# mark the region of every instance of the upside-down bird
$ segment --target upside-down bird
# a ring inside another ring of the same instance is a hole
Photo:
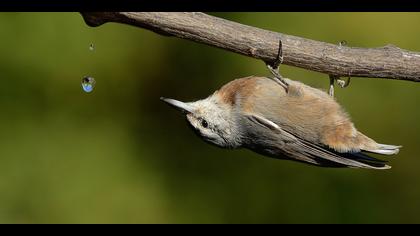
[[[288,86],[286,90],[274,80],[264,77],[251,76],[234,80],[225,85],[207,98],[193,102],[183,102],[166,98],[160,98],[165,102],[182,111],[186,116],[188,123],[199,136],[208,142],[224,148],[246,148],[263,155],[276,158],[292,160],[327,167],[347,167],[381,169],[391,168],[384,161],[369,156],[365,153],[373,153],[385,155],[397,154],[401,146],[380,144],[357,130],[349,116],[333,97],[321,90],[310,87],[300,82],[282,78],[282,82]]]

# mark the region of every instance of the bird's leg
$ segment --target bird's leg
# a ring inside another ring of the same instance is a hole
[[[288,84],[280,74],[279,71],[279,65],[282,64],[283,60],[282,49],[282,42],[283,41],[279,40],[279,48],[277,56],[274,62],[268,63],[266,62],[267,67],[274,76],[273,80],[282,86],[287,92],[288,90]]]
[[[334,83],[337,78],[340,78],[338,77],[333,75],[329,75],[330,81],[330,85],[329,90],[328,92],[331,97],[334,97]]]

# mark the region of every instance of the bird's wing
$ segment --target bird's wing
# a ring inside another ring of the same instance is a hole
[[[315,144],[304,139],[304,137],[299,137],[283,129],[274,122],[262,116],[254,114],[249,114],[245,116],[251,121],[268,129],[267,132],[274,132],[274,135],[281,136],[279,140],[282,140],[285,144],[283,145],[284,151],[293,157],[294,156],[301,160],[301,155],[314,161],[310,162],[314,165],[314,162],[319,165],[326,166],[342,166],[362,168],[387,169],[391,167],[383,163],[384,161],[373,158],[360,152],[354,153],[340,153],[320,144]]]

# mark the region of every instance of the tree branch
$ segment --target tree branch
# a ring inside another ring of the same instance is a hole
[[[145,28],[166,36],[173,36],[221,48],[268,62],[275,61],[280,39],[283,45],[284,64],[337,76],[345,77],[350,76],[394,79],[420,82],[420,53],[404,50],[392,45],[376,48],[362,48],[341,46],[265,30],[249,26],[201,13],[147,12],[142,13],[120,12],[92,12],[81,14],[88,25],[94,27],[109,22],[114,22],[127,24]]]

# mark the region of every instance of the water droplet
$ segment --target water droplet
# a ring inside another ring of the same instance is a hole
[[[84,91],[88,93],[92,92],[95,86],[96,82],[94,78],[93,77],[85,76],[84,78],[83,76],[82,83],[82,87]]]
[[[89,47],[89,50],[92,51],[95,49],[94,45],[92,42]]]
[[[342,46],[346,46],[347,45],[347,41],[343,40],[339,42],[339,46],[341,47]]]

